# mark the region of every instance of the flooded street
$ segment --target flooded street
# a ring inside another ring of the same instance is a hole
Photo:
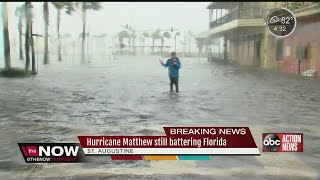
[[[117,60],[97,59],[85,64],[74,63],[78,60],[59,63],[55,62],[48,66],[40,66],[38,75],[32,78],[18,79],[0,78],[0,152],[0,179],[32,179],[43,178],[78,179],[82,176],[90,176],[82,179],[145,179],[299,179],[319,179],[320,165],[320,81],[294,76],[290,77],[252,68],[226,66],[209,63],[204,59],[181,57],[180,84],[180,94],[169,93],[168,70],[160,65],[156,56],[122,57]],[[80,164],[26,164],[16,143],[23,142],[78,142],[77,135],[159,135],[164,134],[162,126],[248,126],[262,155],[257,157],[212,156],[210,161],[113,161],[107,156],[94,157],[96,163]],[[269,132],[291,132],[304,133],[304,153],[262,153],[261,134]]]

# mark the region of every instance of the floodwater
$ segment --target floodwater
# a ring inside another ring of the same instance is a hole
[[[148,179],[302,179],[319,179],[320,165],[320,110],[320,85],[319,80],[280,75],[276,73],[260,71],[254,68],[234,67],[208,63],[205,59],[191,58],[181,58],[182,65],[180,83],[180,94],[169,93],[167,70],[159,64],[158,57],[122,57],[116,60],[94,58],[90,63],[80,64],[75,60],[60,63],[55,62],[48,66],[39,66],[39,73],[36,77],[21,79],[0,79],[0,179]],[[17,144],[19,142],[78,142],[77,135],[163,135],[163,126],[249,126],[262,156],[249,157],[223,156],[212,156],[210,161],[111,161],[109,157],[95,157],[96,163],[82,164],[25,164]],[[268,132],[295,132],[304,133],[304,153],[261,153],[261,134]]]

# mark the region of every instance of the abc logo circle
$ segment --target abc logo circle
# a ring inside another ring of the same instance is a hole
[[[270,134],[266,136],[265,137],[263,140],[263,146],[266,147],[264,148],[270,152],[274,152],[278,150],[280,146],[281,142],[279,137],[275,134]]]

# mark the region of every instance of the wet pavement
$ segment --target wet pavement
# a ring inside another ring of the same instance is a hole
[[[0,179],[165,179],[302,179],[320,179],[320,140],[320,81],[307,78],[281,75],[252,68],[226,66],[209,63],[204,59],[192,58],[181,58],[182,65],[180,83],[180,94],[169,93],[167,70],[159,65],[158,57],[123,57],[117,60],[92,59],[90,63],[80,64],[75,60],[60,63],[56,62],[48,66],[40,66],[39,73],[36,77],[23,79],[0,79]],[[212,156],[210,161],[111,161],[109,157],[96,157],[96,163],[88,164],[25,164],[16,142],[78,142],[77,135],[163,135],[163,126],[249,126],[261,152],[261,133],[270,132],[297,132],[304,133],[304,153],[263,153],[256,157]]]

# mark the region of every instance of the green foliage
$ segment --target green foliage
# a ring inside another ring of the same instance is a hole
[[[57,10],[60,10],[65,9],[66,14],[71,15],[72,15],[73,12],[75,12],[75,4],[72,2],[51,2]]]
[[[194,33],[190,30],[189,29],[188,34],[189,36],[194,37],[195,37]]]
[[[133,39],[136,39],[137,37],[136,33],[133,32],[131,35],[132,40]]]
[[[88,32],[89,33],[85,33],[85,37],[90,37],[90,33]],[[83,36],[82,37],[83,33],[80,33],[79,36],[79,38],[82,38]]]
[[[101,3],[99,2],[76,2],[76,4],[75,4],[77,7],[82,9],[82,11],[91,10],[98,10],[102,9]]]
[[[300,9],[302,4],[300,3],[302,2],[291,2],[289,5],[288,9],[291,9],[289,10],[294,11]]]
[[[98,36],[99,37],[107,37],[107,33],[103,33]]]
[[[130,35],[128,31],[124,30],[120,32],[119,31],[118,36],[120,38],[130,38]]]
[[[98,35],[93,35],[94,38],[103,38],[107,37],[107,33],[103,33]]]
[[[32,75],[32,72],[31,71],[27,71],[24,69],[14,68],[10,68],[12,69],[0,69],[0,76],[3,77],[13,78],[18,77],[28,77]]]
[[[156,30],[156,31],[151,34],[152,39],[161,39],[162,37],[161,33],[159,32],[161,32],[159,28]]]
[[[178,32],[177,31],[176,36],[180,36],[181,34],[182,33]]]
[[[15,16],[20,17],[24,17],[25,15],[25,4],[22,5],[17,7],[16,6],[15,12]]]
[[[151,35],[147,32],[144,32],[143,35],[144,37],[149,38],[150,36]]]
[[[62,35],[61,38],[70,38],[71,36],[71,34],[70,33],[66,33]]]
[[[171,37],[170,33],[168,32],[164,32],[163,34],[163,38],[164,37],[168,39],[172,38]]]

